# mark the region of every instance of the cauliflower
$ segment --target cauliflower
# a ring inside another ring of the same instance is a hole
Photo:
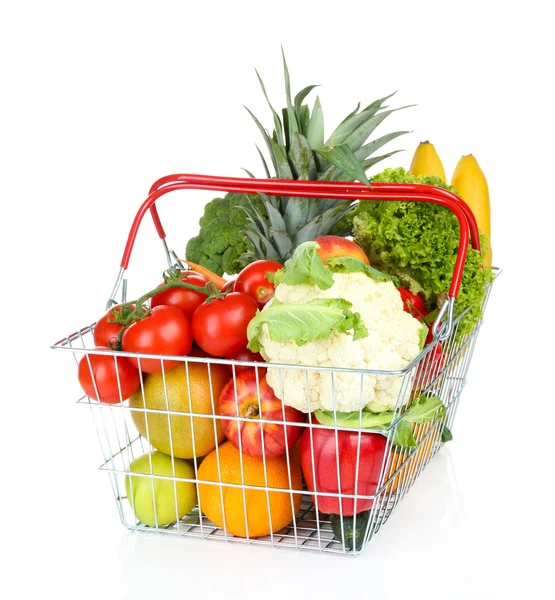
[[[309,273],[303,283],[290,284],[287,277],[277,277],[274,297],[249,326],[249,340],[256,336],[255,348],[261,352],[266,361],[284,364],[372,370],[401,370],[419,354],[427,330],[419,321],[403,310],[403,303],[399,292],[391,280],[374,280],[369,273],[372,269],[357,259],[348,259],[351,268],[358,263],[359,272],[331,272],[326,274],[326,283],[322,287],[322,279]],[[311,412],[318,409],[352,412],[364,408],[373,412],[381,412],[394,409],[398,404],[403,405],[408,401],[411,385],[403,376],[333,372],[333,386],[331,371],[273,368],[269,365],[266,378],[277,397],[286,404],[304,412]],[[341,302],[346,321],[343,327],[340,317],[335,325],[326,324],[327,328],[325,335],[319,332],[322,320],[317,310],[324,306],[333,306]],[[295,328],[306,327],[301,333]],[[331,263],[345,259],[334,259]],[[352,333],[346,328],[354,328]]]

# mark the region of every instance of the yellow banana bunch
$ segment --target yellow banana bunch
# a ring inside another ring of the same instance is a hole
[[[444,168],[440,159],[432,143],[426,141],[420,143],[416,150],[411,163],[410,169],[410,173],[415,176],[424,175],[422,176],[431,175],[438,176],[446,183],[446,177]]]
[[[475,216],[479,229],[490,238],[490,245],[484,261],[486,266],[491,267],[492,262],[491,241],[490,210],[489,191],[487,182],[483,172],[474,156],[470,154],[461,157],[454,171],[451,183],[461,198],[468,204]]]

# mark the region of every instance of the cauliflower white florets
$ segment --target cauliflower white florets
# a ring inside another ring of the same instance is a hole
[[[351,311],[359,313],[368,331],[368,336],[355,340],[351,334],[333,331],[328,339],[313,341],[299,346],[295,341],[272,341],[267,325],[263,324],[259,338],[261,353],[268,362],[287,364],[377,370],[401,370],[419,354],[423,324],[403,310],[403,303],[399,292],[391,281],[377,282],[361,272],[333,274],[334,285],[325,291],[313,284],[289,285],[281,283],[276,287],[275,298],[284,304],[304,304],[316,298],[342,298],[352,303]],[[411,386],[408,377],[338,372],[333,373],[320,370],[288,369],[273,368],[269,366],[266,379],[275,393],[285,404],[306,412],[322,409],[348,412],[357,411],[364,407],[374,412],[389,410],[408,401]]]

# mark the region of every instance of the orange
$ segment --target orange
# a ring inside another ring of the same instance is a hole
[[[258,537],[268,535],[290,524],[300,509],[301,501],[301,493],[268,491],[202,483],[206,481],[236,484],[242,485],[240,454],[233,444],[228,441],[205,457],[198,471],[199,506],[206,516],[219,527],[234,535],[242,537]],[[289,470],[286,455],[266,459],[267,485],[265,479],[263,458],[243,455],[242,460],[245,485],[302,491],[302,482],[301,471],[297,461],[292,460],[290,469],[291,483],[289,483]],[[218,474],[217,453],[219,460],[221,479]],[[245,511],[248,519],[245,523]]]
[[[164,379],[161,373],[147,375],[144,380],[144,394],[140,388],[129,400],[130,408],[144,410],[132,410],[132,418],[140,434],[147,439],[154,448],[166,454],[185,459],[204,456],[214,449],[225,437],[220,420],[213,417],[220,393],[230,377],[228,369],[223,365],[211,364],[209,369],[206,363],[189,362],[187,367],[183,362],[165,373],[165,390]],[[193,417],[186,415],[167,414],[169,411],[198,413],[205,416]],[[158,412],[146,412],[144,408],[153,409]]]

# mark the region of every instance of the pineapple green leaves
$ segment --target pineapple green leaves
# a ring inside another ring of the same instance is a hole
[[[270,101],[262,78],[256,73],[264,96],[269,106],[273,122],[273,129],[269,132],[254,114],[247,108],[265,143],[257,148],[262,162],[265,177],[292,180],[359,181],[369,185],[366,171],[384,159],[395,154],[396,150],[380,154],[379,150],[407,131],[398,131],[373,138],[374,132],[394,110],[384,104],[392,95],[376,100],[361,110],[359,104],[326,139],[322,106],[319,97],[309,104],[307,99],[317,86],[311,85],[304,88],[293,97],[287,63],[283,55],[286,107],[278,111]],[[270,259],[284,263],[292,254],[295,248],[304,242],[326,234],[350,235],[351,228],[345,217],[352,207],[352,203],[344,200],[265,196],[253,197],[227,194],[225,198],[215,199],[206,206],[204,216],[200,221],[200,234],[189,241],[186,251],[187,258],[220,274],[225,272],[231,275],[240,271],[244,265],[258,259]],[[250,177],[254,174],[245,170]]]
[[[307,86],[292,98],[289,71],[283,54],[286,107],[278,114],[268,96],[262,78],[256,74],[273,117],[273,133],[265,129],[257,117],[247,108],[264,140],[270,163],[264,158],[264,154],[258,149],[264,168],[265,176],[291,180],[358,181],[370,185],[365,171],[382,160],[398,152],[398,150],[379,155],[374,154],[387,143],[408,132],[400,131],[387,134],[368,142],[377,127],[398,108],[388,110],[384,104],[393,94],[376,100],[361,111],[359,106],[342,121],[326,141],[324,133],[324,119],[320,98],[316,97],[311,110],[305,101],[316,85]],[[268,217],[262,219],[256,211],[245,208],[248,224],[245,233],[252,243],[254,249],[243,258],[247,261],[257,259],[270,259],[284,262],[298,245],[315,237],[331,233],[351,207],[351,203],[343,200],[302,198],[296,197],[268,197],[261,195]],[[269,168],[269,163],[273,168],[273,175]]]

